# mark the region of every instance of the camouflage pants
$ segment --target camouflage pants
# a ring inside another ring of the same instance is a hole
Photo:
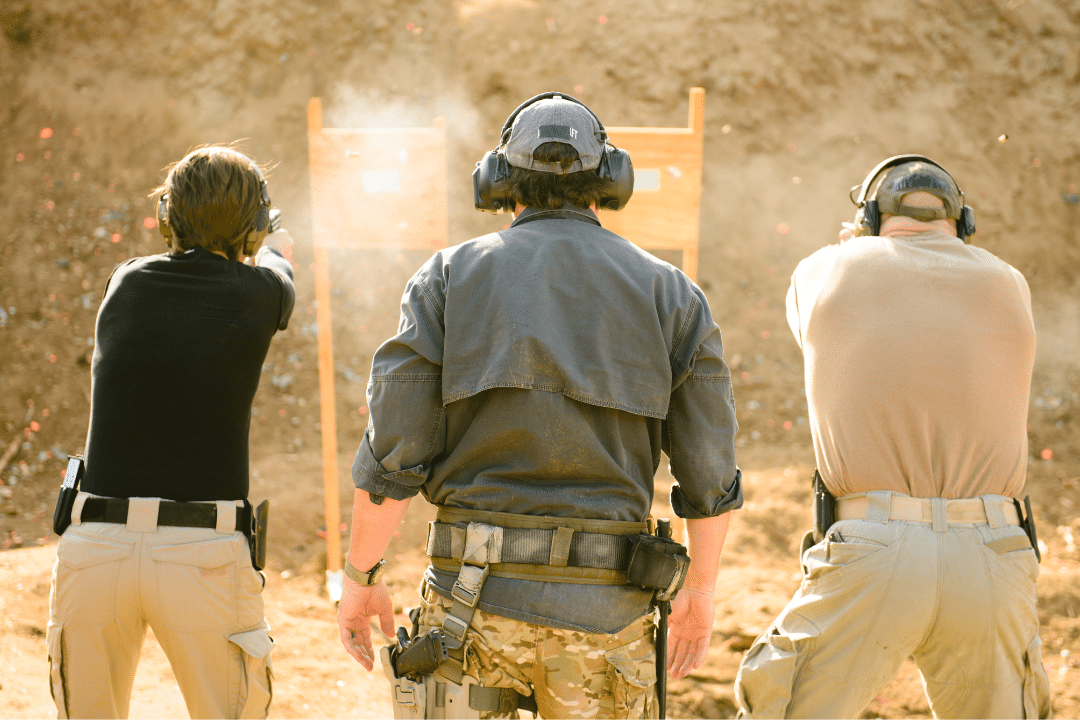
[[[541,718],[658,718],[653,615],[643,616],[618,633],[612,635],[555,629],[531,623],[504,618],[477,610],[471,621],[467,637],[464,670],[484,687],[511,688],[525,695],[534,695]],[[441,625],[452,604],[427,587],[424,593],[420,623],[421,634]],[[518,716],[483,714],[485,718]]]

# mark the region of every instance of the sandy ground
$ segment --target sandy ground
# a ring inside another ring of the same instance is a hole
[[[732,718],[735,708],[732,687],[742,653],[790,598],[800,581],[795,551],[809,517],[793,510],[806,501],[809,464],[788,464],[774,452],[747,452],[747,489],[747,509],[734,517],[717,585],[718,601],[712,643],[704,665],[689,677],[669,684],[669,717]],[[340,648],[333,604],[327,598],[321,559],[315,551],[298,568],[282,570],[284,533],[279,532],[263,597],[276,644],[273,656],[275,680],[271,717],[292,718],[317,717],[382,718],[391,716],[387,684],[379,669],[367,673]],[[0,718],[48,717],[55,713],[49,694],[45,642],[49,585],[56,544],[0,553],[0,661]],[[1060,539],[1051,541],[1042,565],[1039,585],[1047,666],[1058,717],[1076,717],[1080,704],[1080,631],[1075,617],[1080,610],[1080,594],[1076,582],[1080,561]],[[434,515],[431,508],[419,500],[411,505],[408,516],[388,551],[388,581],[398,610],[416,605],[416,586],[426,560],[416,541]],[[165,657],[149,632],[136,678],[130,716],[180,718],[188,716]],[[910,660],[864,713],[864,717],[930,717],[917,669]],[[262,489],[276,491],[289,503],[289,485],[298,496],[311,494],[311,488],[298,487],[296,472],[303,464],[318,465],[318,456],[265,458]],[[657,494],[664,498],[671,479],[661,472]],[[671,517],[670,508],[659,498],[653,514]]]

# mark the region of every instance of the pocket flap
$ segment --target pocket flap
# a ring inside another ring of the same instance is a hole
[[[238,646],[249,656],[259,658],[265,658],[271,651],[274,644],[267,627],[261,627],[249,631],[238,633],[228,636],[228,640]]]
[[[82,534],[72,533],[72,537],[66,538],[67,542],[62,540],[58,548],[58,560],[62,565],[75,569],[81,569],[108,562],[118,561],[130,557],[133,550],[133,543]]]
[[[655,657],[653,651],[653,647],[650,637],[642,639],[607,652],[606,657],[609,664],[629,683],[637,687],[646,688],[655,685],[657,678]]]
[[[237,561],[236,537],[229,537],[181,544],[151,547],[149,553],[151,558],[156,561],[187,565],[205,568],[219,567]]]

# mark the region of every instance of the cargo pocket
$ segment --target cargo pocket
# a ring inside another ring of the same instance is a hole
[[[800,653],[808,650],[814,638],[803,634],[784,634],[774,626],[756,640],[741,663],[735,682],[735,692],[741,712],[749,717],[772,718],[786,718],[792,694]]]
[[[237,711],[235,718],[266,718],[272,697],[272,670],[270,656],[274,641],[269,636],[267,627],[257,629],[228,636],[228,640],[240,649],[240,662],[238,684]]]
[[[613,704],[611,718],[653,718],[658,717],[654,688],[657,680],[656,670],[655,647],[650,635],[606,653],[612,687],[611,700]]]
[[[1037,635],[1028,646],[1025,656],[1025,675],[1023,683],[1023,702],[1025,718],[1050,718],[1052,713],[1050,697],[1049,681],[1042,663],[1041,646],[1041,640]]]
[[[63,648],[63,626],[57,623],[50,622],[47,627],[47,638],[48,658],[50,665],[50,677],[49,681],[51,694],[57,709],[58,718],[64,719],[69,717],[67,710],[67,694]]]

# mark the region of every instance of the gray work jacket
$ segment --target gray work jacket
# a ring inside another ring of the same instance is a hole
[[[437,252],[410,280],[403,295],[398,333],[376,351],[368,389],[369,425],[352,467],[355,485],[377,497],[404,499],[421,492],[431,503],[498,512],[639,521],[647,518],[653,501],[653,477],[664,451],[676,482],[670,497],[674,512],[684,518],[712,517],[739,506],[743,500],[733,444],[736,425],[729,370],[723,360],[721,337],[702,291],[683,273],[601,227],[591,210],[568,207],[558,211],[524,210],[510,228]],[[505,616],[556,626],[613,632],[648,610],[648,594],[638,589],[535,583],[537,592],[521,593],[521,580],[490,578],[482,593],[481,608]],[[437,588],[449,590],[446,579],[429,569]],[[544,597],[543,608],[524,596]],[[624,607],[619,613],[597,601]]]

